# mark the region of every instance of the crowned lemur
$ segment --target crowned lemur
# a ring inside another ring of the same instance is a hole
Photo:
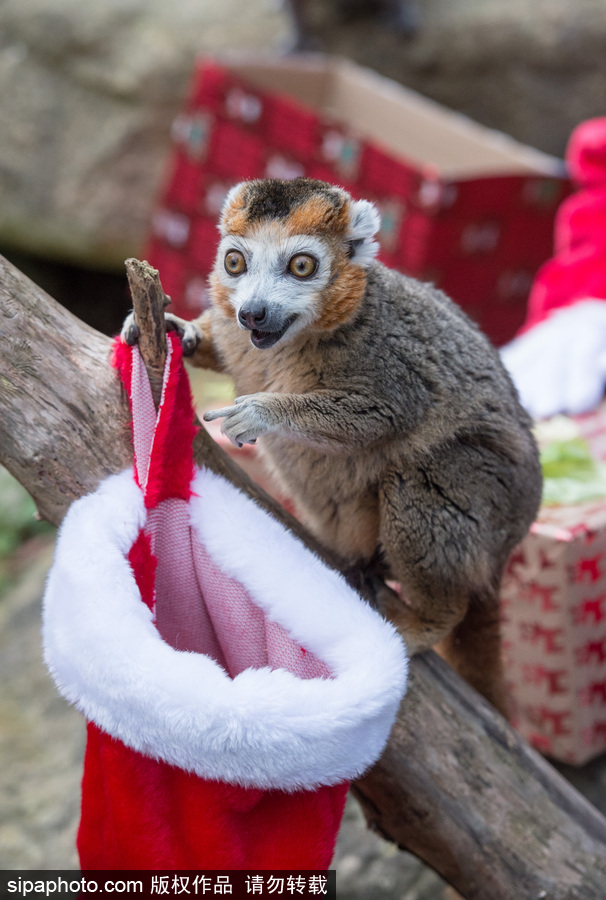
[[[239,395],[232,406],[206,413],[205,420],[223,418],[222,430],[236,446],[257,441],[276,479],[312,533],[352,565],[370,567],[380,559],[386,576],[400,584],[400,594],[381,587],[379,605],[400,630],[411,654],[436,645],[455,668],[501,710],[505,710],[499,627],[499,583],[510,551],[524,537],[538,510],[542,478],[530,421],[493,346],[463,312],[440,291],[375,262],[379,214],[370,201],[354,201],[342,188],[300,177],[292,181],[258,180],[238,184],[227,195],[220,221],[221,240],[210,282],[213,306],[192,324],[168,315],[169,325],[179,331],[193,364],[230,374]],[[122,334],[129,343],[137,339],[132,319],[127,319]]]

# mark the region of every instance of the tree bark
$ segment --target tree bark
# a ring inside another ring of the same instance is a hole
[[[432,652],[412,659],[410,686],[383,758],[353,787],[370,823],[386,837],[425,860],[469,900],[601,900],[606,896],[606,820],[513,731],[499,715]],[[127,401],[109,364],[111,341],[84,325],[0,257],[0,460],[33,495],[41,515],[58,525],[72,500],[94,489],[104,477],[129,465],[132,459]],[[196,460],[229,479],[275,515],[330,564],[341,569],[339,560],[320,546],[295,519],[247,478],[201,428],[195,441]],[[141,289],[131,277],[132,291],[158,291],[158,285],[150,287],[148,266]]]
[[[166,328],[164,318],[164,310],[170,301],[161,287],[158,272],[147,263],[130,257],[125,263],[133,307],[135,322],[139,332],[139,348],[145,364],[156,408],[159,406],[167,351]]]
[[[433,652],[412,659],[410,684],[396,725],[382,759],[352,788],[375,830],[422,858],[469,900],[599,900],[606,898],[606,820],[508,725],[504,719]]]

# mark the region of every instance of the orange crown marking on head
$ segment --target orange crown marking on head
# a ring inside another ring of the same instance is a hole
[[[327,198],[319,194],[312,197],[300,206],[295,208],[285,220],[285,224],[290,234],[333,234],[341,236],[345,230],[349,221],[349,205],[348,201],[339,208]]]
[[[343,241],[350,219],[350,202],[345,198],[342,205],[337,205],[321,193],[312,196],[299,206],[294,208],[287,216],[273,219],[266,217],[250,221],[245,200],[246,184],[223,213],[222,228],[226,233],[243,236],[264,232],[267,237],[279,241],[282,236],[309,235],[324,236],[332,246],[335,257],[333,271],[338,273],[337,278],[323,291],[321,316],[314,323],[314,328],[325,331],[332,330],[350,319],[361,302],[367,285],[367,274],[364,268],[349,261]],[[235,311],[229,300],[229,289],[222,284],[216,270],[223,262],[217,259],[215,268],[210,277],[210,287],[214,302],[225,315],[235,319]]]

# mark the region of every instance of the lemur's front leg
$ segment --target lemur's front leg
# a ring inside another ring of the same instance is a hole
[[[181,339],[184,357],[191,357],[194,365],[219,372],[224,371],[224,367],[216,354],[211,334],[211,319],[208,310],[198,320],[188,321],[168,312],[164,314],[167,331],[176,331]],[[126,317],[121,330],[121,337],[124,342],[130,345],[135,344],[139,337],[139,331],[134,318],[134,311]]]
[[[368,397],[334,390],[327,390],[303,394],[285,394],[270,392],[261,392],[236,398],[233,406],[210,411],[203,416],[206,421],[224,417],[222,431],[234,445],[240,447],[246,443],[254,443],[258,437],[271,432],[289,434],[296,440],[300,440],[326,450],[368,444],[381,439],[394,428],[394,411],[381,401],[369,401]]]

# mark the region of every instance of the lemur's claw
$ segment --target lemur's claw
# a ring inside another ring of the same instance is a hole
[[[197,341],[195,338],[185,337],[182,340],[183,355],[187,357],[192,355],[195,351],[197,345]]]
[[[126,318],[123,324],[120,335],[123,342],[130,346],[136,344],[140,335],[140,331],[135,321],[133,311]]]

